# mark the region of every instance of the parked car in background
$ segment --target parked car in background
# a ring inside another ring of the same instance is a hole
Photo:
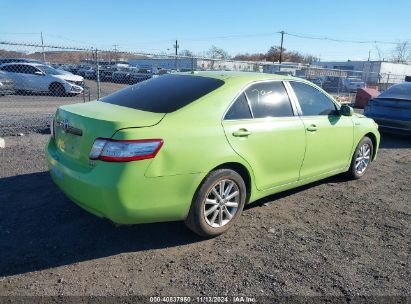
[[[89,66],[84,66],[78,69],[76,74],[83,77],[87,79],[96,79],[96,71],[95,67]]]
[[[138,69],[135,67],[118,67],[117,71],[113,72],[112,75],[112,81],[118,83],[129,83],[130,81],[130,75],[138,72]]]
[[[91,66],[90,65],[80,64],[76,64],[72,65],[70,72],[76,75],[78,75],[84,77],[82,74],[83,74],[82,70],[83,71],[90,69]]]
[[[411,135],[411,82],[406,82],[397,84],[390,87],[385,91],[376,97],[370,100],[365,108],[364,113],[365,116],[372,118],[377,122],[382,131],[392,132],[402,134]]]
[[[8,58],[0,58],[0,65],[7,63],[12,63],[16,62],[23,63],[33,63],[46,64],[46,63],[42,61],[29,58],[12,58],[6,57]]]
[[[83,90],[84,81],[83,77],[71,74],[65,74],[45,64],[33,63],[8,63],[0,66],[0,70],[4,72],[7,77],[12,79],[14,90],[18,91],[33,92],[47,92],[53,95],[60,96],[67,94],[80,94]]]
[[[100,76],[100,80],[103,81],[111,81],[113,73],[117,71],[118,69],[119,68],[115,65],[104,65],[106,66],[102,66],[99,72]]]
[[[366,173],[372,160],[376,159],[380,138],[375,121],[354,113],[351,107],[339,104],[328,94],[311,83],[297,78],[258,73],[219,72],[177,73],[154,78],[128,87],[96,101],[62,106],[57,111],[51,127],[51,137],[47,147],[47,161],[53,181],[79,206],[96,215],[123,224],[184,220],[189,228],[203,237],[212,237],[224,233],[240,218],[245,205],[272,194],[293,188],[346,171],[351,178],[358,179]]]
[[[359,89],[365,87],[365,83],[362,79],[354,77],[348,77],[343,80],[344,89],[348,92],[355,92]]]
[[[130,84],[134,84],[142,81],[147,80],[153,77],[153,74],[151,70],[149,69],[140,69],[135,72],[130,73],[128,83]]]
[[[13,85],[13,81],[9,78],[8,78],[4,72],[0,71],[0,96],[9,95],[14,93]]]
[[[63,74],[68,74],[66,75],[72,74],[71,72],[65,69],[64,70],[64,65],[62,64],[50,64],[51,68],[52,67]]]
[[[328,92],[332,92],[334,93],[339,92],[343,90],[343,83],[341,77],[325,76],[327,77],[324,77],[321,87]]]

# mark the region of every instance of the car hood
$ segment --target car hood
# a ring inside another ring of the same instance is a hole
[[[72,74],[64,74],[62,75],[54,75],[55,77],[68,81],[74,81],[79,82],[84,81],[84,78],[81,76],[76,75]]]
[[[354,113],[353,116],[360,118],[367,118],[365,115],[357,113]]]

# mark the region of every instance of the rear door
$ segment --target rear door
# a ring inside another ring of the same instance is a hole
[[[13,86],[15,90],[28,90],[26,81],[24,65],[16,64],[11,64],[13,65],[9,65],[2,67],[2,71],[7,72],[7,76],[13,80]]]
[[[299,177],[299,171],[303,160],[305,148],[305,128],[290,100],[283,82],[279,81],[266,81],[252,84],[242,92],[238,96],[227,112],[222,123],[228,140],[234,150],[250,164],[254,173],[257,189],[262,190],[297,181]]]
[[[313,86],[303,82],[293,81],[289,82],[293,90],[297,103],[298,109],[306,131],[306,152],[300,174],[301,179],[307,178],[319,175],[346,167],[350,163],[353,140],[354,125],[351,117],[339,115],[338,109],[335,103],[325,94]]]

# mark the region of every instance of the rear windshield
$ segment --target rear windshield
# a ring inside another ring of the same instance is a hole
[[[100,99],[100,101],[140,110],[158,113],[169,113],[177,110],[189,104],[194,101],[218,88],[224,84],[223,80],[207,77],[194,76],[186,75],[164,75],[144,81],[116,92]]]
[[[411,85],[410,81],[405,83],[398,84],[392,86],[378,96],[378,98],[382,98],[391,99],[389,98],[396,99],[411,100]]]

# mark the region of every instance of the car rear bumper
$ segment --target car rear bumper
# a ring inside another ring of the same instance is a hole
[[[190,174],[148,178],[143,175],[149,164],[150,160],[146,160],[127,163],[109,163],[98,161],[91,167],[80,170],[73,165],[57,152],[54,143],[51,139],[46,152],[47,161],[51,176],[56,185],[76,204],[89,212],[99,217],[106,218],[118,224],[130,224],[182,220],[187,216],[194,193],[205,174]]]

